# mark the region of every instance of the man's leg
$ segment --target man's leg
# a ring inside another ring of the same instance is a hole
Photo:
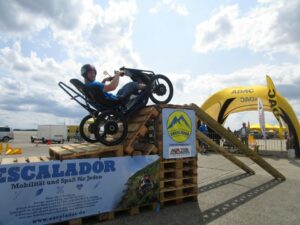
[[[122,97],[130,98],[128,97],[132,94],[137,94],[139,89],[139,84],[136,82],[130,82],[126,84],[117,92],[117,96],[119,97],[123,96]]]

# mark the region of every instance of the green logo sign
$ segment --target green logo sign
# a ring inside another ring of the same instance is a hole
[[[183,111],[175,111],[169,115],[167,122],[167,131],[172,140],[179,143],[185,142],[190,136],[192,132],[192,122],[188,115]]]

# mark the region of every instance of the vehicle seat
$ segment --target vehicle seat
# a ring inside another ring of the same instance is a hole
[[[102,91],[100,91],[98,87],[94,86],[92,87],[88,87],[78,79],[71,79],[70,82],[71,83],[89,100],[92,102],[90,103],[96,103],[101,105],[105,107],[114,107],[118,105],[123,105],[123,98],[122,98],[115,100],[111,99],[107,99],[107,98]]]

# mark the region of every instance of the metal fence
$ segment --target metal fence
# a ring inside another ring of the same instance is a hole
[[[286,140],[284,139],[257,139],[256,138],[255,143],[258,147],[259,150],[272,151],[285,151],[287,150],[286,146],[287,146]]]
[[[251,139],[253,140],[249,140],[249,147],[254,150],[258,151],[258,153],[265,154],[270,154],[277,153],[286,154],[287,152],[287,140],[285,139]],[[239,152],[238,149],[226,140],[222,138],[217,134],[212,132],[208,132],[206,135],[220,145],[231,152]],[[208,149],[210,149],[209,147],[208,145]]]

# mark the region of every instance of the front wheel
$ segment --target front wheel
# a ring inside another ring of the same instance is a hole
[[[150,84],[150,92],[149,96],[152,101],[157,104],[165,104],[169,102],[172,99],[173,95],[173,86],[171,82],[166,76],[159,74],[160,75],[156,75],[151,79]]]
[[[11,139],[10,138],[6,136],[5,137],[4,136],[2,140],[3,142],[7,142]]]
[[[97,118],[95,123],[97,132],[95,132],[96,139],[100,142],[105,145],[110,146],[116,145],[120,143],[126,138],[128,131],[128,125],[123,115],[115,111],[109,110],[102,112]]]
[[[99,140],[97,140],[94,133],[95,131],[93,130],[96,119],[91,115],[86,115],[82,120],[79,126],[79,132],[82,138],[86,141],[91,143],[95,143]]]

